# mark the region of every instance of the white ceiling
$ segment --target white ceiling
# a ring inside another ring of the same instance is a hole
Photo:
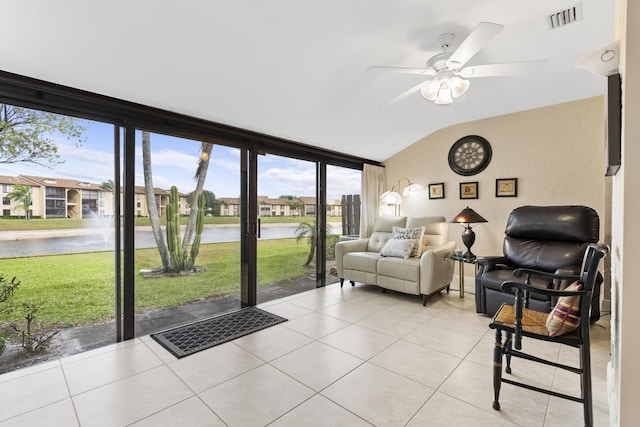
[[[381,161],[439,129],[464,122],[604,94],[605,79],[574,66],[575,61],[587,52],[613,42],[614,0],[308,0],[203,0],[15,1],[6,0],[2,2],[0,69],[57,83],[371,159]],[[454,49],[480,21],[496,22],[506,28],[470,61],[467,65],[545,59],[549,62],[542,73],[531,76],[474,78],[467,93],[450,106],[437,106],[417,94],[385,108],[380,105],[425,79],[419,76],[366,71],[371,66],[423,67],[428,58],[441,51],[437,38],[440,33],[455,32]],[[555,30],[548,30],[547,15],[581,2],[584,19]]]

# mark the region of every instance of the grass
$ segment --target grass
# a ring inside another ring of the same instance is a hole
[[[37,317],[40,322],[63,327],[100,323],[112,319],[114,314],[114,253],[109,251],[61,255],[0,259],[0,271],[7,279],[16,276],[22,283],[11,301],[13,305],[29,300],[40,306]],[[239,242],[202,244],[197,264],[206,267],[206,271],[195,275],[146,279],[137,274],[135,282],[135,302],[137,311],[173,306],[210,297],[240,291],[240,247]],[[302,265],[307,257],[309,248],[307,244],[297,244],[294,239],[271,239],[258,242],[258,286],[282,280],[300,277],[309,272]],[[136,249],[135,270],[157,267],[160,263],[157,249]]]
[[[22,219],[12,219],[0,218],[0,231],[17,231],[34,230],[57,229],[66,229],[96,227],[94,219],[72,219],[62,218],[40,219],[32,219],[28,220]],[[298,223],[302,221],[310,221],[314,217],[261,217],[261,223]],[[204,224],[239,224],[239,217],[204,217]],[[135,222],[136,226],[149,226],[150,222],[148,217],[136,217]],[[327,222],[341,222],[341,217],[327,217]],[[187,221],[188,217],[181,217],[180,222],[184,225]],[[163,216],[160,223],[165,224],[165,219]]]

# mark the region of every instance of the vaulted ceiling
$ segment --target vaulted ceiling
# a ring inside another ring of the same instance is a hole
[[[379,161],[383,160],[437,130],[458,123],[600,95],[605,91],[605,78],[574,66],[579,57],[614,42],[614,0],[539,1],[489,0],[326,0],[318,1],[282,0],[196,0],[192,1],[116,0],[97,2],[67,0],[56,2],[3,2],[2,11],[0,69],[64,85]],[[444,32],[456,34],[450,48],[455,49],[480,21],[502,24],[505,28],[466,65],[535,60],[547,60],[543,71],[531,75],[472,78],[468,92],[448,106],[439,106],[423,98],[419,92],[386,106],[381,105],[425,80],[425,76],[371,71],[372,66],[423,67],[430,57],[442,51],[437,37]],[[551,30],[549,15],[577,5],[578,20]]]

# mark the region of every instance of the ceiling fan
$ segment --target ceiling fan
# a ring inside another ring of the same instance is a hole
[[[423,97],[440,105],[452,104],[454,98],[458,97],[465,93],[470,85],[469,78],[502,76],[527,74],[539,72],[546,64],[545,60],[479,65],[465,67],[465,64],[499,33],[503,30],[503,26],[498,24],[486,22],[480,22],[454,52],[448,50],[455,36],[453,33],[444,33],[438,39],[444,51],[430,58],[426,63],[426,68],[414,68],[373,66],[368,69],[427,76],[429,79],[413,87],[383,104],[385,106],[395,103],[419,91]]]

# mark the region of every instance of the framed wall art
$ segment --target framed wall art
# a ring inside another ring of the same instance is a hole
[[[496,197],[517,197],[517,186],[518,178],[507,178],[505,179],[496,179]]]
[[[460,199],[478,199],[478,181],[474,182],[466,182],[460,183]]]
[[[428,185],[429,193],[429,199],[443,199],[445,198],[445,194],[444,183],[433,183],[435,184],[430,184]]]

